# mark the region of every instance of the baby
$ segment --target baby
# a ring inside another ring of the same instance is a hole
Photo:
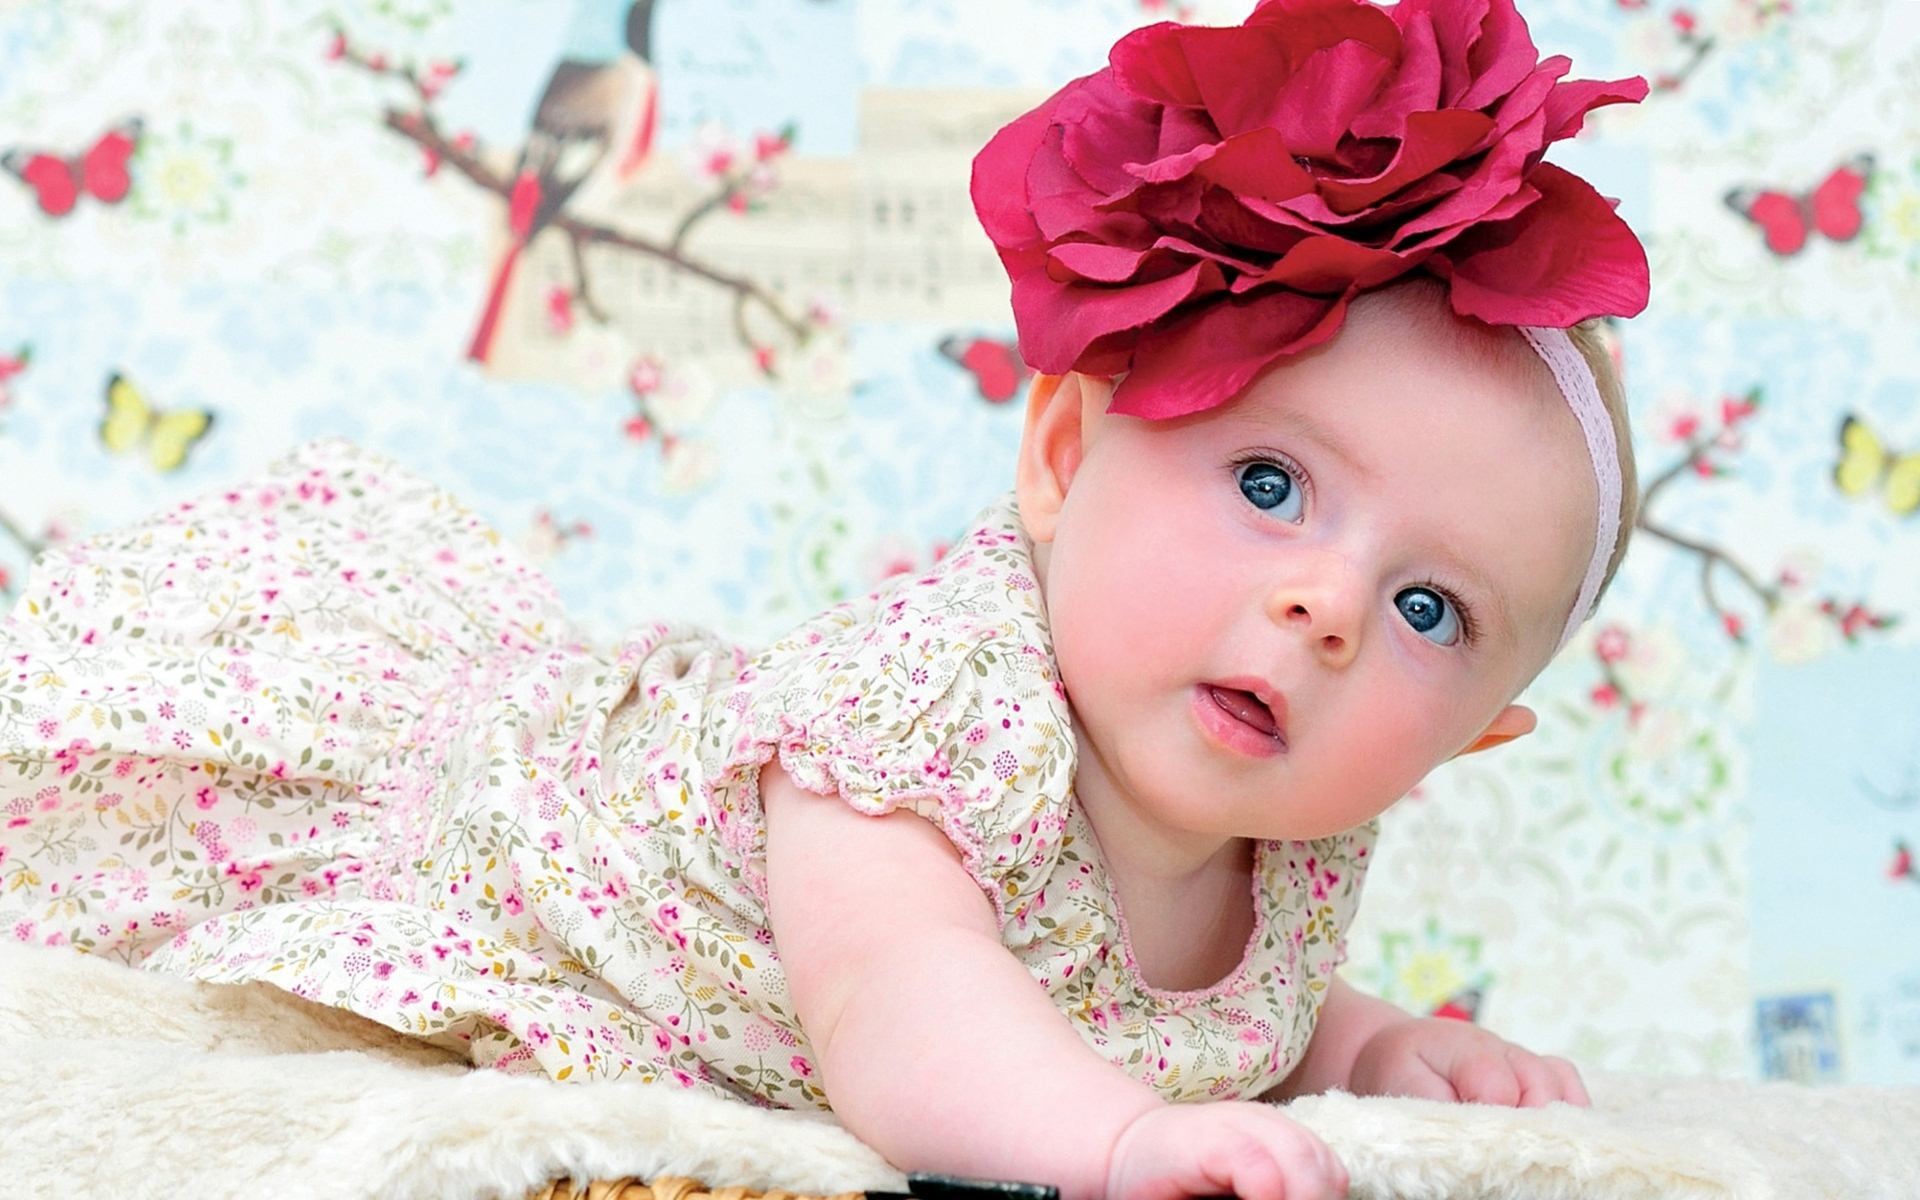
[[[655,624],[604,650],[576,636],[550,587],[453,498],[338,441],[308,446],[255,481],[45,557],[0,635],[0,929],[216,983],[265,980],[509,1070],[664,1082],[776,1106],[828,1108],[900,1167],[1052,1182],[1070,1200],[1235,1194],[1257,1200],[1342,1195],[1346,1175],[1327,1147],[1268,1101],[1329,1089],[1515,1105],[1587,1102],[1576,1070],[1465,1023],[1411,1017],[1336,975],[1380,814],[1441,761],[1527,734],[1535,716],[1512,702],[1589,613],[1622,555],[1634,494],[1620,386],[1587,318],[1645,304],[1645,258],[1606,203],[1536,152],[1631,86],[1554,82],[1506,0],[1272,0],[1233,30],[1152,27],[994,139],[976,163],[975,201],[1012,277],[1023,351],[1037,367],[1012,494],[989,507],[940,565],[816,617],[756,654],[689,625]]]
[[[1110,381],[1071,373],[1035,383],[1019,460],[1017,506],[1072,711],[1076,801],[1113,882],[1124,950],[1150,996],[1203,998],[1273,951],[1260,935],[1260,885],[1273,886],[1275,854],[1289,858],[1283,879],[1319,898],[1364,870],[1370,822],[1439,762],[1527,734],[1535,715],[1511,702],[1556,650],[1590,558],[1599,493],[1580,428],[1542,363],[1517,339],[1446,315],[1439,286],[1419,280],[1360,297],[1338,338],[1264,374],[1241,398],[1199,415],[1160,423],[1112,415]],[[1005,949],[1006,932],[953,843],[911,816],[871,820],[800,787],[771,765],[763,775],[771,926],[836,1113],[896,1161],[1059,1182],[1070,1196],[1342,1195],[1345,1176],[1324,1145],[1273,1107],[1239,1102],[1176,1107],[1094,1054]],[[1587,1101],[1576,1070],[1458,1021],[1418,1020],[1345,984],[1315,965],[1282,987],[1319,1009],[1300,1054],[1262,1100],[1330,1089],[1524,1105]],[[1603,379],[1606,359],[1585,330],[1577,342]]]

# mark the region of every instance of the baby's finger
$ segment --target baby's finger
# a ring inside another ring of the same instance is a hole
[[[1328,1146],[1310,1130],[1288,1119],[1281,1118],[1270,1123],[1259,1135],[1265,1148],[1284,1180],[1284,1200],[1335,1200],[1346,1195],[1347,1178],[1344,1168]]]
[[[1224,1151],[1203,1169],[1208,1182],[1219,1187],[1223,1194],[1243,1200],[1295,1200],[1288,1186],[1287,1172],[1271,1148],[1255,1137],[1248,1136]]]
[[[1399,1065],[1391,1076],[1378,1084],[1374,1094],[1415,1098],[1451,1102],[1468,1098],[1458,1092],[1451,1081],[1423,1059],[1413,1057],[1411,1061]]]
[[[1301,1137],[1291,1139],[1273,1150],[1284,1178],[1284,1200],[1338,1200],[1346,1195],[1346,1179],[1344,1170],[1330,1149],[1315,1136],[1302,1130]]]
[[[1520,1099],[1521,1085],[1512,1065],[1505,1057],[1496,1054],[1474,1056],[1454,1065],[1450,1078],[1461,1101],[1514,1107]]]
[[[1591,1107],[1591,1101],[1577,1068],[1567,1059],[1555,1056],[1548,1056],[1543,1059],[1555,1073],[1560,1082],[1560,1097],[1568,1103],[1583,1107]]]
[[[1509,1060],[1519,1084],[1518,1107],[1542,1107],[1564,1098],[1564,1084],[1561,1076],[1546,1059],[1516,1048],[1508,1053]]]

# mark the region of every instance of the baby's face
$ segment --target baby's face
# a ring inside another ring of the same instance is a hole
[[[1368,820],[1410,790],[1431,768],[1470,745],[1549,658],[1585,570],[1593,536],[1596,486],[1577,424],[1538,361],[1498,365],[1358,306],[1332,344],[1272,371],[1232,404],[1172,422],[1100,414],[1090,427],[1044,553],[1045,591],[1060,669],[1081,727],[1080,788],[1116,791],[1166,833],[1290,839],[1325,836]],[[1101,391],[1107,382],[1070,376],[1069,382]]]

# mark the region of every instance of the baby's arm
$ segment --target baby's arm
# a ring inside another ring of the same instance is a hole
[[[1337,1088],[1359,1095],[1394,1095],[1531,1107],[1561,1100],[1580,1105],[1590,1103],[1575,1067],[1564,1059],[1539,1056],[1466,1022],[1436,1018],[1415,1018],[1398,1007],[1354,989],[1336,976],[1321,1010],[1312,1039],[1299,1065],[1263,1099],[1282,1101]]]
[[[1172,1106],[1101,1058],[1073,1030],[1042,989],[1001,943],[993,910],[942,833],[909,812],[873,818],[798,788],[777,765],[768,765],[759,780],[766,818],[769,918],[799,1020],[809,1037],[831,1106],[847,1127],[901,1168],[1055,1184],[1065,1200],[1161,1200],[1224,1193],[1256,1200],[1307,1200],[1344,1194],[1346,1176],[1322,1142],[1269,1106],[1241,1103]]]

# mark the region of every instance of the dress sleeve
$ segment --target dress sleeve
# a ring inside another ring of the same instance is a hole
[[[1375,820],[1325,839],[1327,865],[1322,871],[1344,876],[1327,888],[1331,910],[1327,919],[1332,926],[1334,948],[1331,964],[1335,969],[1349,958],[1348,934],[1358,910],[1363,883],[1372,858],[1379,831],[1379,820]]]
[[[1326,978],[1349,957],[1348,933],[1358,909],[1365,874],[1371,863],[1379,826],[1378,817],[1357,827],[1322,838],[1268,844],[1268,919],[1279,935],[1274,944],[1287,952],[1289,973],[1301,978]]]
[[[1004,924],[1024,914],[1056,865],[1070,803],[1074,748],[1070,719],[1044,627],[1037,619],[1037,586],[1022,556],[998,556],[969,545],[973,560],[944,565],[945,570],[819,617],[755,660],[770,676],[757,681],[744,720],[755,766],[774,756],[800,788],[839,798],[858,811],[876,816],[904,807],[936,825],[951,841]],[[742,824],[764,839],[756,810]],[[763,840],[746,857],[764,863]]]

